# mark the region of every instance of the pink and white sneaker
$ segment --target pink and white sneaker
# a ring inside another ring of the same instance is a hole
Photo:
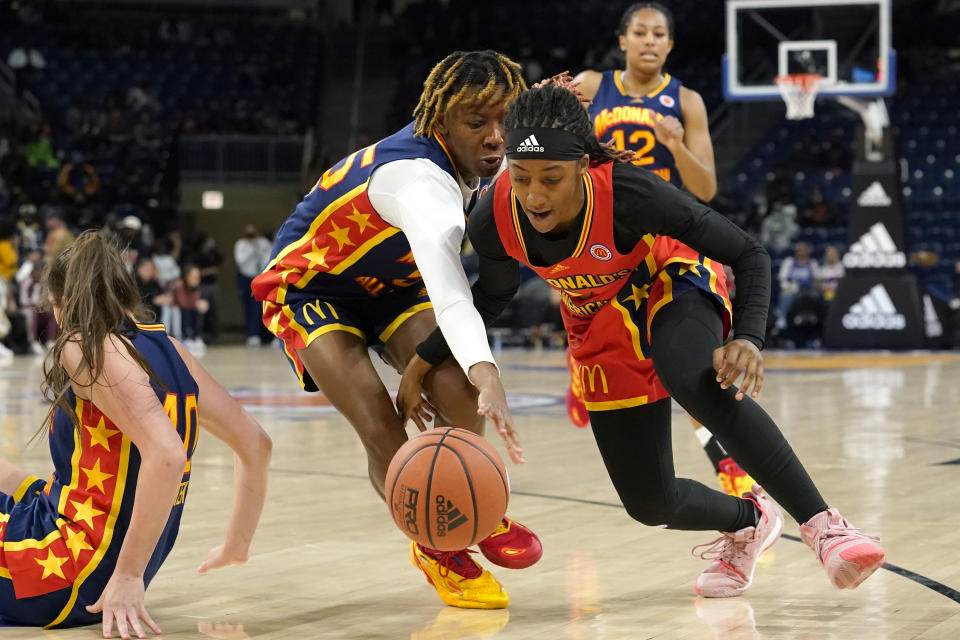
[[[832,584],[839,589],[854,589],[865,580],[884,563],[885,553],[878,543],[878,537],[864,535],[839,514],[837,510],[832,508],[818,514],[800,526],[802,540],[815,552],[825,569]]]
[[[759,485],[754,484],[751,490],[742,496],[755,504],[760,515],[756,526],[747,527],[734,532],[721,532],[722,536],[711,542],[693,548],[693,552],[702,547],[709,547],[699,554],[701,558],[711,560],[710,565],[696,578],[695,589],[698,595],[709,598],[739,597],[751,585],[757,558],[761,552],[772,546],[781,535],[784,519],[778,506],[765,495]]]

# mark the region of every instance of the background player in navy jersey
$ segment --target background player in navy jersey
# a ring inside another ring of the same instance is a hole
[[[45,278],[60,332],[45,364],[45,391],[52,401],[48,436],[55,470],[46,483],[0,458],[0,622],[25,626],[78,626],[102,621],[103,637],[110,637],[114,622],[122,637],[145,636],[141,622],[158,634],[160,630],[144,608],[145,589],[175,544],[190,479],[191,460],[198,438],[198,409],[203,411],[203,427],[236,451],[234,501],[224,543],[210,551],[199,572],[245,562],[265,498],[271,443],[265,432],[161,325],[141,323],[144,311],[136,285],[117,249],[95,231],[87,231],[53,261]]]
[[[702,201],[710,201],[716,193],[717,182],[706,108],[698,92],[682,85],[681,81],[662,70],[673,47],[674,18],[665,6],[654,1],[632,4],[624,13],[618,29],[620,47],[625,55],[625,68],[600,72],[592,70],[583,71],[574,78],[583,97],[591,101],[588,111],[593,122],[595,134],[600,142],[612,142],[617,148],[635,150],[634,164],[649,169],[675,185],[684,187]]]
[[[707,110],[699,93],[682,85],[681,81],[665,72],[663,68],[674,43],[674,17],[664,5],[654,2],[634,3],[625,10],[618,27],[619,45],[625,56],[625,68],[605,71],[586,70],[576,76],[577,88],[589,102],[588,110],[596,136],[601,143],[613,144],[617,149],[635,151],[634,164],[650,170],[676,186],[685,188],[703,201],[709,201],[716,195],[717,185],[713,148],[708,126]],[[721,485],[728,494],[739,495],[750,490],[753,481],[728,454],[708,430],[691,418],[698,437],[713,465]],[[567,403],[574,424],[585,424],[586,420],[578,381],[572,377]]]
[[[622,154],[598,144],[587,115],[563,78],[555,85],[523,92],[510,107],[506,119],[508,169],[478,204],[468,223],[469,237],[479,257],[479,276],[472,289],[474,301],[486,321],[493,322],[520,288],[520,264],[527,265],[562,295],[564,327],[582,379],[593,433],[608,473],[629,515],[644,524],[682,530],[718,529],[722,533],[700,556],[711,561],[696,579],[695,590],[704,597],[737,597],[750,588],[757,556],[780,536],[784,516],[758,484],[742,497],[728,496],[693,480],[675,477],[671,439],[671,397],[712,429],[799,524],[803,541],[812,548],[836,588],[855,588],[881,565],[885,556],[876,539],[864,535],[827,504],[772,418],[755,402],[763,383],[763,346],[771,278],[769,255],[756,241],[723,216],[651,174],[620,160]],[[443,335],[435,330],[408,365],[403,377],[418,380],[447,353]],[[723,264],[731,264],[743,290],[731,310],[723,275]]]
[[[494,51],[455,52],[436,65],[427,78],[412,123],[378,143],[349,155],[326,172],[279,230],[268,267],[252,282],[253,293],[263,304],[265,326],[284,342],[285,352],[306,391],[321,391],[354,428],[366,449],[369,475],[376,492],[383,498],[385,475],[392,457],[407,438],[400,415],[369,358],[368,347],[374,347],[399,373],[415,353],[416,346],[440,324],[454,355],[436,368],[425,382],[426,396],[413,399],[411,417],[421,429],[432,410],[447,424],[482,433],[487,416],[509,443],[513,462],[522,462],[500,378],[459,259],[466,210],[501,167],[505,151],[502,119],[508,105],[524,87],[517,64]],[[448,605],[470,608],[503,608],[509,597],[497,580],[465,552],[441,553],[412,543],[411,558]],[[478,544],[485,557],[502,566],[520,569],[540,559],[541,543],[530,530],[506,518],[490,536]]]

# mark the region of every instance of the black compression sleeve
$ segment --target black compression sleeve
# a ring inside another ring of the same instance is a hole
[[[479,201],[468,219],[467,227],[469,238],[479,258],[479,277],[472,287],[473,301],[486,327],[491,326],[512,300],[520,284],[519,263],[506,254],[497,230],[493,212],[493,188]],[[415,349],[418,355],[432,365],[436,365],[449,355],[450,351],[439,327]]]
[[[665,235],[675,238],[713,260],[732,267],[737,279],[737,294],[734,304],[734,337],[746,339],[763,348],[770,297],[771,276],[769,255],[757,241],[723,216],[652,173],[634,165],[624,163],[613,166],[614,200],[614,227],[618,252],[629,252],[645,234]]]

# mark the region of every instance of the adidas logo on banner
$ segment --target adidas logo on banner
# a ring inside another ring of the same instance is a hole
[[[903,330],[906,326],[906,319],[904,315],[898,312],[883,284],[876,284],[858,302],[851,306],[847,313],[842,317],[842,324],[846,330]]]
[[[452,531],[467,522],[468,518],[444,496],[440,495],[436,497],[436,532],[438,536],[445,536],[447,532]]]
[[[543,152],[544,149],[534,135],[532,134],[525,139],[516,149],[516,153],[527,152]]]
[[[923,298],[924,310],[925,331],[928,338],[936,338],[943,336],[943,327],[930,294],[924,294]]]
[[[846,268],[902,268],[906,266],[906,255],[898,249],[888,231],[882,222],[876,222],[856,242],[851,245],[849,250],[844,256],[842,262]]]
[[[861,193],[857,200],[858,205],[864,207],[886,207],[892,205],[892,200],[879,181],[875,181]]]

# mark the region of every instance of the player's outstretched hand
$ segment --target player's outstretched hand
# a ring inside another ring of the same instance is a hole
[[[478,405],[477,413],[490,419],[493,423],[496,430],[504,440],[510,459],[517,464],[525,463],[522,448],[519,443],[518,435],[514,429],[511,415],[507,404],[505,392],[497,369],[492,363],[481,362],[472,366],[468,373],[468,377],[479,390]]]
[[[505,396],[501,386],[498,399],[495,392],[481,390],[478,402],[478,414],[483,415],[492,421],[496,430],[502,438],[506,446],[509,457],[515,464],[523,464],[525,460],[518,436],[513,426],[511,414],[507,406]]]
[[[736,393],[736,399],[740,402],[748,392],[751,398],[757,398],[762,388],[764,379],[763,362],[763,357],[758,348],[750,341],[743,339],[734,339],[713,352],[713,366],[717,373],[716,379],[723,389],[727,389],[736,382],[742,372],[744,378]]]
[[[404,426],[412,419],[421,432],[427,430],[427,423],[432,421],[438,410],[423,393],[423,379],[430,370],[432,366],[417,355],[414,355],[404,370],[398,390],[396,400],[396,407]]]
[[[206,558],[198,569],[198,573],[204,574],[211,570],[233,565],[241,565],[246,563],[248,559],[248,555],[228,550],[225,545],[219,545],[209,551]]]
[[[97,602],[86,607],[87,612],[94,613],[103,612],[102,627],[103,638],[112,638],[112,629],[115,623],[121,638],[127,640],[131,639],[130,628],[135,632],[137,638],[147,638],[140,621],[156,634],[162,634],[161,630],[151,618],[144,606],[145,588],[142,577],[113,573]]]

